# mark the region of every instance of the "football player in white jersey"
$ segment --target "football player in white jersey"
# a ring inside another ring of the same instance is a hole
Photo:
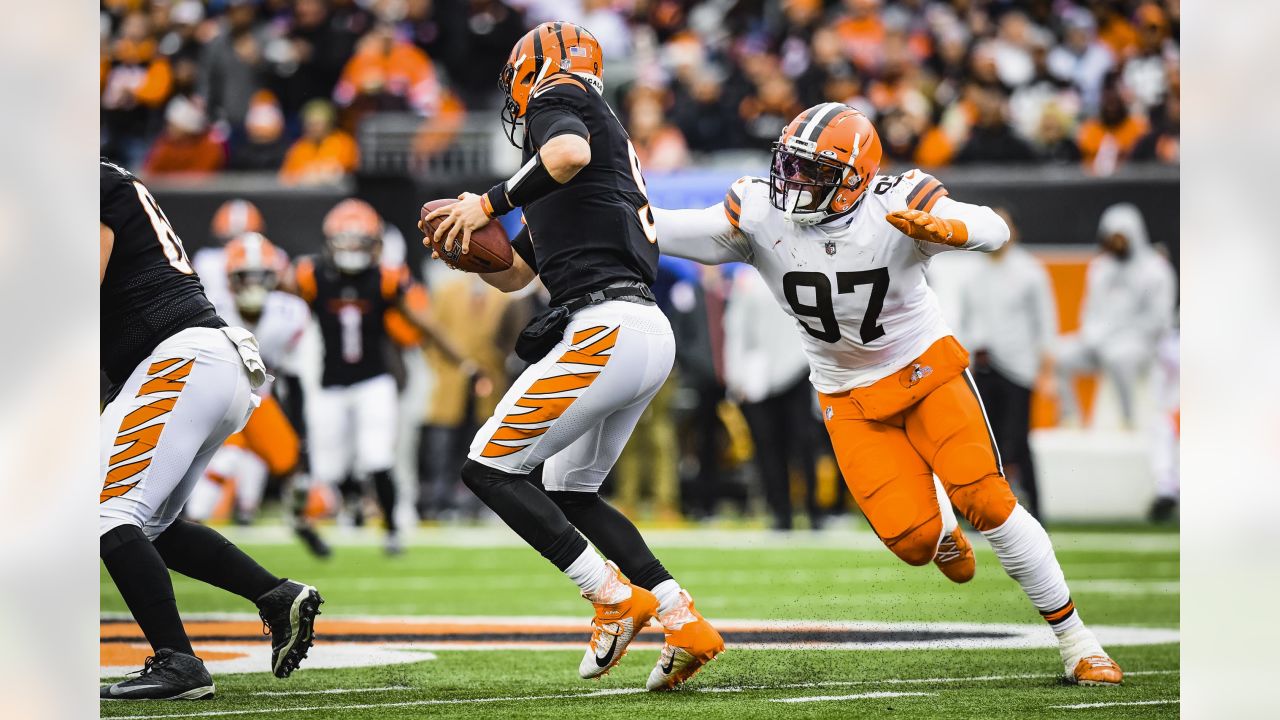
[[[270,381],[257,390],[263,402],[241,431],[231,436],[211,460],[204,476],[191,496],[185,511],[189,518],[205,521],[214,509],[224,483],[234,483],[237,518],[250,518],[257,512],[269,476],[289,478],[295,531],[308,549],[324,558],[331,552],[304,515],[310,482],[303,468],[300,437],[272,391],[274,383]],[[224,274],[232,303],[222,314],[228,321],[251,330],[259,342],[260,353],[269,370],[282,381],[290,400],[300,400],[301,384],[293,381],[299,374],[299,344],[310,325],[310,308],[300,297],[275,289],[289,265],[287,255],[258,232],[247,232],[233,238],[224,248],[225,267]]]
[[[990,208],[953,201],[940,181],[917,169],[898,176],[877,175],[883,150],[874,126],[863,114],[841,103],[826,103],[807,109],[787,126],[774,146],[770,178],[743,177],[730,186],[723,204],[700,210],[654,210],[662,251],[704,263],[746,262],[758,268],[779,303],[798,323],[827,428],[844,478],[865,516],[887,547],[910,565],[934,563],[954,582],[967,582],[976,571],[972,547],[957,524],[952,504],[987,538],[1007,573],[1016,580],[1058,637],[1066,677],[1081,684],[1118,685],[1124,675],[1079,617],[1046,531],[1016,500],[1004,476],[995,442],[968,369],[968,353],[951,334],[924,274],[931,256],[954,248],[989,252],[1006,243],[1009,228]]]
[[[200,278],[207,296],[219,313],[225,317],[234,308],[234,301],[228,284],[226,246],[231,240],[248,232],[266,233],[265,222],[261,212],[251,201],[236,198],[224,202],[216,211],[210,224],[210,236],[215,244],[200,248],[192,258],[193,267]]]

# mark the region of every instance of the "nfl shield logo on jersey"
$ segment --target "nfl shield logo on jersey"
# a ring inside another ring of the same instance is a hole
[[[825,250],[828,255],[833,256],[836,252],[836,244],[832,241],[828,241],[825,245]]]

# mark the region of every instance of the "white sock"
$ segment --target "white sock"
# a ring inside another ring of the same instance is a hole
[[[940,511],[943,528],[942,529],[942,537],[949,535],[958,527],[958,520],[955,514],[954,510],[946,491],[935,474],[933,481]]]
[[[681,586],[673,579],[668,579],[655,586],[652,591],[659,601],[659,616],[663,615],[678,605],[681,600],[680,594]]]
[[[1037,520],[1020,505],[1016,505],[1008,520],[999,527],[984,533],[1005,571],[1017,582],[1060,639],[1079,628],[1083,628],[1083,623],[1071,600],[1069,589],[1047,533]]]
[[[608,581],[616,576],[601,557],[589,545],[582,553],[564,572],[580,589],[585,597],[592,599],[603,589]]]

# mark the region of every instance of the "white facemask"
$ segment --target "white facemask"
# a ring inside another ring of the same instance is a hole
[[[335,250],[332,255],[335,266],[341,271],[349,273],[353,273],[362,271],[368,268],[372,263],[372,258],[370,253],[364,251],[348,250]]]

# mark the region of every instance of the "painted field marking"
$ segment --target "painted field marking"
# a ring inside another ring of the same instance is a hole
[[[268,696],[272,697],[293,696],[334,694],[365,693],[371,693],[414,690],[408,686],[386,686],[384,687],[356,688],[341,688],[314,690],[290,691],[257,691],[249,694],[255,696]]]
[[[1089,709],[1109,707],[1130,706],[1143,706],[1156,705],[1179,704],[1180,699],[1169,699],[1165,700],[1125,701],[1088,703],[1047,706],[1052,709]]]
[[[159,715],[118,716],[115,720],[145,720],[149,718],[195,718],[279,713],[369,709],[502,702],[522,702],[630,695],[650,692],[640,688],[602,689],[586,693],[566,693],[549,695],[440,699],[375,703],[213,711]],[[952,683],[976,681],[993,681],[1023,679],[1052,679],[1060,676],[1043,674],[1000,675],[938,678],[889,678],[877,680],[847,681],[834,681],[773,685],[697,688],[698,692],[719,693],[755,690],[773,690],[884,684]],[[1133,671],[1126,674],[1131,676],[1168,674],[1178,674],[1179,669]],[[879,697],[922,695],[930,695],[935,693],[896,693],[881,690]],[[862,693],[869,698],[878,693]],[[854,696],[841,696],[841,699],[854,699]],[[1143,701],[1165,703],[1178,701]],[[801,698],[791,700],[803,702],[808,700]],[[1054,706],[1074,709],[1074,706]],[[383,689],[399,688],[399,685]],[[268,693],[253,693],[259,695]]]
[[[455,699],[434,699],[381,703],[376,703],[273,708],[215,711],[161,715],[118,716],[114,720],[146,720],[150,718],[188,718],[225,716],[323,711],[355,710],[461,704],[507,702],[520,702],[597,697],[648,693],[648,690],[641,688],[619,688],[602,690],[586,693],[573,693],[537,696],[519,696]]]
[[[1055,679],[1063,676],[1048,674],[1011,674],[1007,675],[972,676],[966,677],[904,678],[889,678],[874,680],[836,681],[821,681],[776,685],[738,686],[696,688],[697,692],[712,693],[734,693],[752,690],[798,689],[828,687],[843,687],[873,685],[928,684],[938,684],[972,682],[993,682],[1013,680],[1032,680]],[[1126,672],[1127,676],[1178,674],[1180,670],[1151,670]]]
[[[882,691],[847,695],[829,696],[817,696],[794,698],[769,699],[769,702],[782,703],[802,703],[869,699],[903,697],[933,696],[937,693]]]

